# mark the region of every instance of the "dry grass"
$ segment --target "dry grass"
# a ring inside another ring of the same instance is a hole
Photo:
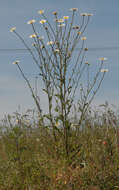
[[[49,129],[42,126],[34,126],[35,124],[30,125],[25,124],[24,121],[20,124],[15,124],[11,123],[11,127],[7,125],[10,122],[6,122],[6,126],[2,126],[1,132],[0,145],[0,190],[88,190],[114,190],[119,189],[119,134],[118,119],[116,116],[115,121],[115,126],[113,125],[114,121],[108,125],[108,122],[104,120],[101,125],[97,122],[93,122],[93,127],[90,121],[91,119],[86,122],[84,129],[79,131],[79,135],[75,136],[75,131],[72,130],[69,139],[70,154],[68,158],[65,157],[64,145],[62,137],[57,135],[57,140],[58,141],[54,142],[51,132]],[[104,114],[102,114],[103,118],[104,119]],[[96,117],[95,119],[92,121],[96,121]]]

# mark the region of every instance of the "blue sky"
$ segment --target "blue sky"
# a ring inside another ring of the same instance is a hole
[[[0,2],[0,24],[1,22],[0,31],[0,49],[4,49],[23,48],[22,43],[11,33],[9,31],[11,27],[16,26],[18,32],[22,33],[26,39],[31,32],[28,25],[26,24],[28,20],[33,19],[38,19],[37,10],[44,9],[48,16],[54,11],[56,10],[62,14],[60,15],[68,15],[70,8],[75,7],[79,8],[79,12],[87,12],[95,14],[91,19],[86,32],[87,40],[87,46],[92,48],[109,47],[119,47],[119,26],[118,22],[119,14],[119,0],[67,0],[16,0],[8,1],[10,0],[5,0]],[[33,73],[32,69],[28,65],[31,60],[28,54],[23,52],[8,52],[0,51],[0,66],[1,64],[0,75],[0,118],[2,118],[5,114],[12,113],[17,110],[20,104],[21,111],[28,108],[34,107],[34,104],[28,88],[25,83],[17,69],[12,63],[13,61],[17,59],[21,61],[23,66],[27,68],[27,73]],[[114,49],[110,50],[104,50],[88,51],[87,58],[89,62],[93,63],[97,62],[98,58],[103,56],[108,58],[108,60],[105,67],[109,69],[109,70],[101,88],[94,100],[93,104],[98,105],[107,101],[111,104],[119,105],[118,96],[119,98],[119,90],[118,86],[119,82],[119,49]],[[42,106],[47,110],[46,99],[42,95]],[[30,78],[31,82],[33,82],[33,78]]]

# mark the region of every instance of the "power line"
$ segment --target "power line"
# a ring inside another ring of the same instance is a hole
[[[118,45],[116,48],[116,46],[108,47],[104,46],[106,47],[92,47],[88,48],[88,51],[104,51],[102,50],[110,51],[115,50],[113,51],[119,50],[119,49]],[[16,52],[20,53],[25,52],[23,53],[28,53],[28,49],[22,48],[7,49],[4,49],[0,48],[0,53],[3,53],[1,52],[5,53]],[[32,48],[29,50],[36,51],[34,50],[36,49]],[[76,48],[76,52],[77,51],[81,48]]]
[[[115,47],[111,46],[113,47],[109,46],[111,47],[96,47],[88,48],[89,51],[103,51],[104,50],[109,51],[112,50],[110,51],[115,50],[119,50],[119,47]]]

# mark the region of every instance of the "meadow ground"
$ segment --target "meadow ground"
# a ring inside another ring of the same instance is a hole
[[[56,142],[52,136],[52,132],[49,127],[40,126],[37,122],[28,123],[23,119],[16,123],[12,121],[12,117],[5,118],[1,124],[0,147],[0,190],[114,190],[119,189],[119,123],[118,117],[116,113],[109,111],[105,113],[103,112],[99,120],[99,116],[98,114],[94,116],[96,118],[88,118],[85,124],[81,130],[79,126],[78,129],[79,129],[78,136],[75,129],[70,129],[69,144],[69,155],[67,158],[65,155],[63,138],[58,132],[57,134]]]

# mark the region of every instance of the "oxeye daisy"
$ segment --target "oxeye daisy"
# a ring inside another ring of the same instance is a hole
[[[64,19],[57,19],[56,22],[61,23],[65,22],[64,21]]]
[[[58,27],[64,27],[66,25],[64,24],[59,24]]]
[[[17,60],[12,63],[13,64],[16,65],[14,64],[19,64],[20,61]]]
[[[101,61],[106,61],[108,59],[104,57],[102,57],[98,59]]]
[[[88,16],[93,16],[93,14],[92,13],[88,13]]]
[[[84,16],[88,16],[88,13],[82,13],[79,15]]]
[[[79,29],[81,27],[77,26],[73,26],[72,29]]]
[[[81,40],[83,40],[83,41],[87,39],[86,37],[82,37]]]
[[[57,127],[61,124],[57,121],[56,123],[55,123],[56,128]]]
[[[43,45],[42,44],[40,48],[43,49],[46,47]]]
[[[39,9],[38,14],[42,15],[44,12],[44,10],[40,10]]]
[[[40,24],[45,24],[46,22],[46,20],[42,19],[41,21],[40,19]]]
[[[49,41],[48,43],[47,41],[47,45],[53,45],[55,43],[53,41]]]
[[[110,71],[107,69],[101,69],[100,73],[101,72],[104,73]]]
[[[59,53],[60,50],[59,49],[55,49],[54,51],[55,53]]]
[[[70,11],[78,11],[78,8],[71,8]]]
[[[27,24],[32,24],[36,22],[37,21],[33,19],[29,21],[28,20]]]
[[[79,35],[80,35],[83,33],[81,32],[76,33]]]
[[[88,51],[88,48],[84,48],[84,51]]]
[[[37,37],[36,34],[33,34],[28,37],[30,38],[36,38]]]
[[[69,16],[63,16],[64,21],[65,20],[68,20],[69,18]]]
[[[57,14],[56,10],[54,13],[53,11],[53,15],[57,15]]]
[[[82,13],[79,15],[84,16],[93,16],[93,14],[89,13]]]
[[[14,32],[16,29],[16,27],[12,27],[10,30],[10,32]]]
[[[36,43],[32,43],[32,46],[35,47],[38,45]]]

